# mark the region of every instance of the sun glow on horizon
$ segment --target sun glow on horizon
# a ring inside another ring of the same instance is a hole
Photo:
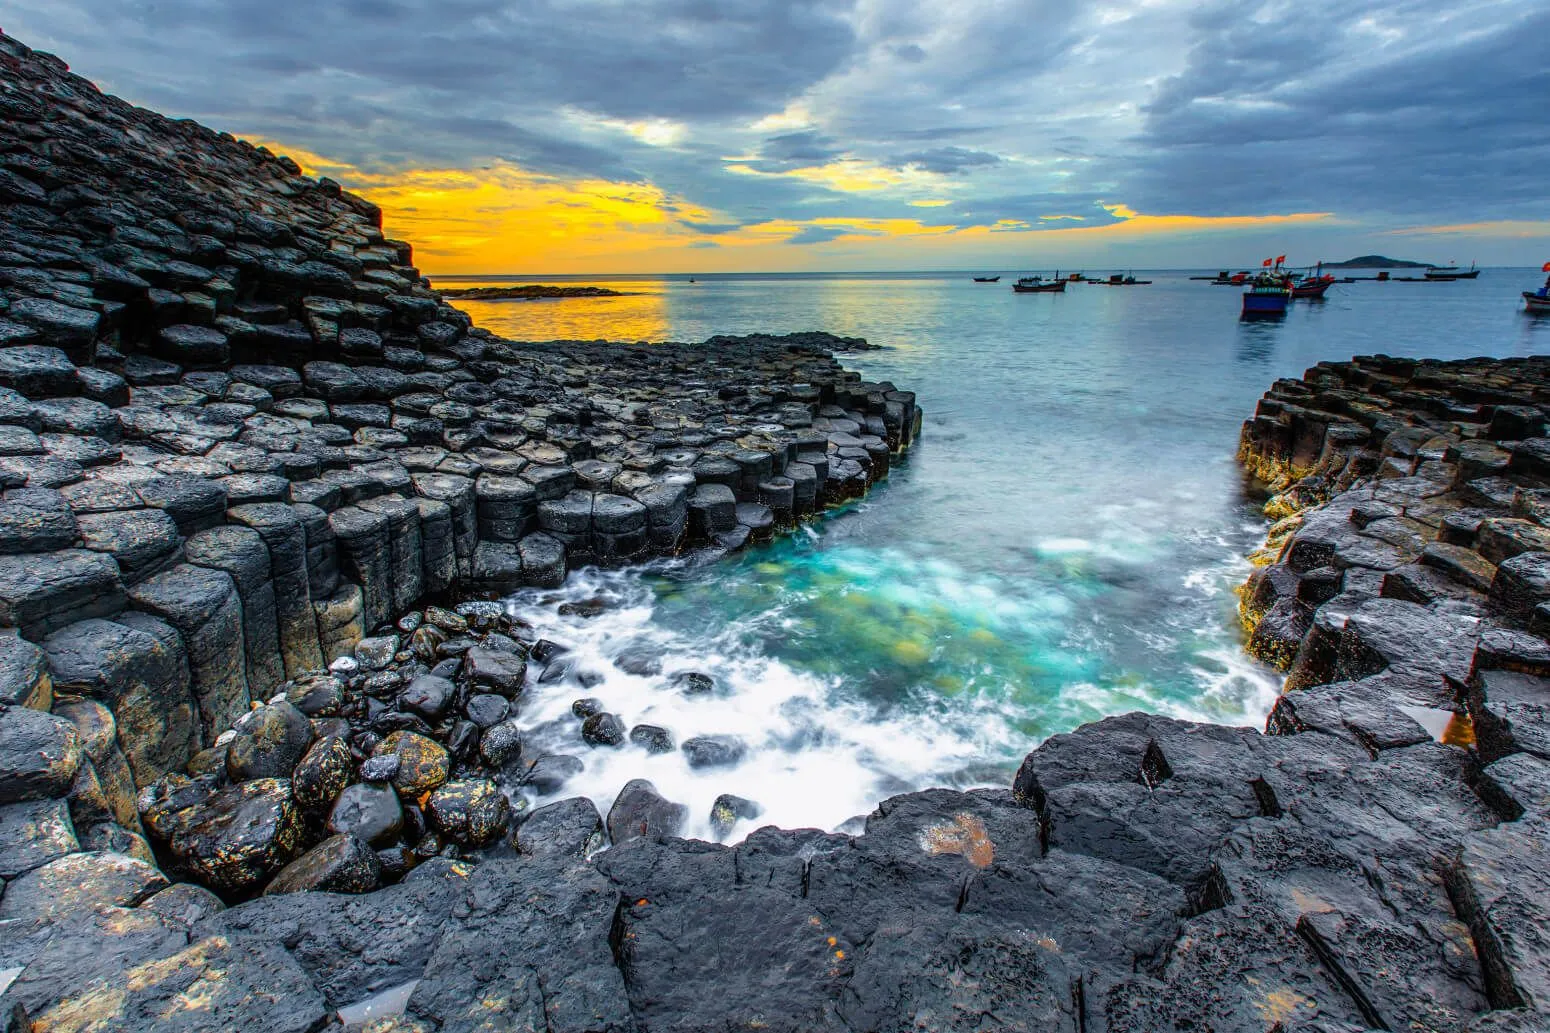
[[[415,169],[391,173],[370,172],[334,159],[266,142],[272,151],[290,154],[309,174],[330,176],[383,208],[386,231],[415,245],[416,261],[428,275],[462,275],[541,270],[552,273],[733,271],[813,267],[838,260],[854,268],[897,266],[904,255],[918,263],[1026,262],[1033,253],[1058,253],[1062,259],[1083,259],[1109,245],[1177,235],[1185,238],[1333,221],[1332,212],[1215,216],[1147,214],[1122,203],[1102,203],[1094,216],[1062,213],[975,223],[922,217],[824,214],[802,219],[774,217],[746,223],[671,194],[653,184],[539,175],[507,162],[472,169]],[[841,194],[905,190],[899,207],[941,210],[954,203],[939,196],[907,197],[944,176],[845,161],[785,174],[729,167],[756,175],[797,175]]]

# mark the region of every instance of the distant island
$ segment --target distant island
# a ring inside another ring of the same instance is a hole
[[[1379,255],[1364,255],[1342,262],[1327,262],[1323,264],[1326,269],[1352,268],[1371,269],[1425,268],[1431,267],[1429,263],[1423,263],[1394,259]]]
[[[496,287],[439,288],[439,292],[446,298],[458,300],[492,301],[511,300],[535,300],[569,298],[611,297],[624,296],[624,292],[593,286],[563,286],[533,284]]]

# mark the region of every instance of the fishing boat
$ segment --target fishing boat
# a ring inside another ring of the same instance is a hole
[[[1322,300],[1328,289],[1337,281],[1333,275],[1323,273],[1321,261],[1316,268],[1307,272],[1302,278],[1292,283],[1292,299]]]
[[[1473,279],[1478,278],[1480,272],[1473,262],[1468,270],[1463,270],[1456,266],[1438,267],[1429,267],[1424,271],[1423,278],[1428,281],[1447,281]]]
[[[1057,293],[1064,292],[1068,281],[1057,276],[1047,281],[1041,276],[1023,277],[1018,279],[1013,286],[1014,293]]]
[[[1550,277],[1547,277],[1545,285],[1535,292],[1526,291],[1522,292],[1526,312],[1533,314],[1545,314],[1550,315]],[[1541,272],[1550,273],[1550,262],[1546,262],[1542,267]]]
[[[1322,299],[1329,288],[1336,282],[1334,276],[1327,275],[1320,277],[1308,277],[1294,284],[1291,288],[1291,298],[1296,299],[1317,300]]]
[[[1277,318],[1285,316],[1292,293],[1292,287],[1284,276],[1265,273],[1258,276],[1242,297],[1241,319]]]
[[[973,280],[977,283],[994,283],[999,281],[1000,277],[998,274],[997,276],[979,277],[974,277]]]
[[[1153,282],[1149,280],[1138,280],[1131,274],[1121,274],[1117,273],[1111,275],[1104,285],[1115,286],[1145,285],[1149,285]]]

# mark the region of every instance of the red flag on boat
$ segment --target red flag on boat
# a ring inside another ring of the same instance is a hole
[[[1275,259],[1277,265],[1283,264],[1286,260],[1286,255],[1282,254]]]
[[[1262,265],[1267,268],[1272,266],[1273,260],[1268,258],[1263,261]]]

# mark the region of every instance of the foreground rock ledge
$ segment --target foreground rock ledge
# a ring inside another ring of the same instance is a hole
[[[673,838],[675,806],[634,783],[600,854],[601,818],[577,799],[538,810],[492,847],[475,845],[502,819],[499,801],[406,728],[360,759],[305,714],[335,705],[332,686],[309,671],[346,652],[389,663],[360,637],[436,590],[553,581],[568,564],[684,547],[725,550],[876,480],[919,420],[910,395],[860,383],[807,341],[715,341],[713,350],[510,345],[481,334],[421,283],[406,246],[382,239],[374,208],[266,153],[103,97],[53,59],[0,36],[0,292],[1,619],[21,633],[0,638],[0,971],[21,970],[0,999],[0,1030],[324,1030],[378,995],[403,1007],[375,1030],[718,1030],[1543,1030],[1547,997],[1541,639],[1534,555],[1541,367],[1482,363],[1468,373],[1375,359],[1279,385],[1245,433],[1245,459],[1278,484],[1286,512],[1350,488],[1396,512],[1332,502],[1311,512],[1254,589],[1276,577],[1309,612],[1307,633],[1281,608],[1296,681],[1265,734],[1129,714],[1056,737],[1028,756],[1010,790],[916,793],[883,802],[858,836],[761,829],[734,848]],[[221,802],[163,794],[147,829],[235,900],[280,866],[270,895],[231,906],[192,883],[170,884],[139,834],[135,789],[179,768],[282,682],[288,698],[245,718],[220,753]],[[390,888],[351,894],[381,877],[371,839],[399,836],[406,795],[471,846],[421,863]],[[1445,539],[1422,486],[1496,478],[1518,522]],[[1409,534],[1461,548],[1422,565],[1475,592],[1420,599],[1387,593],[1386,553]],[[1415,695],[1430,707],[1470,712],[1476,734],[1442,741],[1401,720]],[[473,659],[489,697],[520,693],[517,650]],[[332,829],[311,828],[307,808],[333,791],[354,793]],[[431,681],[398,697],[429,713],[446,691]],[[1370,582],[1379,589],[1344,612],[1330,603]]]

